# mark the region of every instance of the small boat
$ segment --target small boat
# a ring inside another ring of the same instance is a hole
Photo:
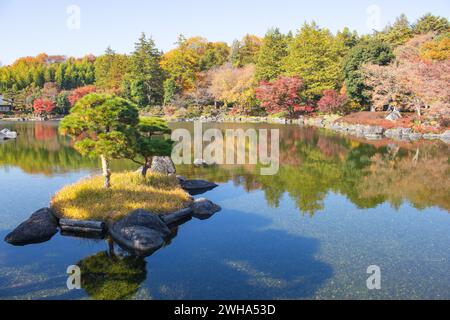
[[[0,133],[0,137],[2,137],[4,139],[16,139],[17,137],[17,132],[15,132],[5,128],[6,129],[1,130]]]

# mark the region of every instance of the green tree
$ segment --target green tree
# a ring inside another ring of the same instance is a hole
[[[337,45],[340,49],[340,56],[343,58],[347,55],[350,50],[359,43],[360,39],[359,35],[356,31],[352,31],[347,27],[345,27],[342,31],[338,31],[335,38]]]
[[[305,89],[304,96],[304,100],[315,100],[319,99],[323,91],[329,89],[335,89],[340,85],[341,79],[341,63],[340,48],[339,44],[329,30],[325,29],[320,29],[314,22],[310,24],[305,23],[296,36],[290,43],[287,56],[284,61],[285,75],[292,77],[298,77],[304,80]]]
[[[386,27],[384,31],[376,34],[376,38],[382,41],[384,41],[391,45],[392,47],[396,47],[405,43],[410,39],[411,39],[413,35],[413,31],[409,22],[406,16],[403,14],[398,17],[392,26]]]
[[[64,118],[60,125],[60,131],[71,136],[75,139],[75,149],[83,155],[88,156],[101,158],[103,173],[105,181],[105,188],[110,188],[110,179],[111,175],[110,162],[113,159],[118,159],[127,157],[132,153],[132,149],[134,133],[134,128],[139,122],[138,110],[135,105],[124,99],[115,96],[95,94],[89,94],[78,101],[71,110],[70,114]]]
[[[256,65],[256,79],[259,81],[268,81],[275,80],[283,71],[283,60],[287,55],[287,42],[286,37],[282,34],[278,28],[274,29],[270,29],[266,34],[263,40],[263,43],[259,52]]]
[[[70,92],[68,91],[61,91],[56,97],[55,101],[56,103],[57,112],[64,115],[65,114],[67,114],[68,110],[69,110],[71,105],[69,100],[68,98],[70,94]]]
[[[130,83],[131,91],[127,93],[133,101],[141,108],[151,105],[158,105],[163,102],[164,90],[163,91],[164,72],[160,65],[161,57],[161,53],[156,47],[152,38],[146,38],[146,36],[143,32],[135,46],[135,50],[131,56],[131,62],[130,71],[126,80]]]
[[[200,58],[199,63],[201,71],[207,71],[214,67],[223,65],[227,60],[230,54],[230,47],[226,43],[222,42],[207,42],[204,48],[200,54]]]
[[[370,63],[378,65],[388,65],[395,57],[390,46],[387,44],[378,40],[369,40],[361,43],[351,50],[345,60],[343,69],[348,96],[364,106],[368,105],[370,101],[370,95],[367,91],[367,88],[364,83],[364,74],[362,70],[362,66],[367,63]]]
[[[173,143],[171,139],[166,137],[172,133],[167,124],[167,122],[162,119],[154,117],[147,117],[145,118],[141,118],[137,128],[137,137],[133,156],[130,156],[131,160],[142,166],[142,176],[145,177],[152,164],[153,157],[158,156],[171,156],[172,148]],[[144,161],[139,161],[138,157],[142,158]]]
[[[242,40],[237,42],[233,43],[232,52],[231,51],[232,62],[233,66],[237,67],[241,67],[245,66],[249,64],[255,64],[262,44],[262,40],[258,37],[254,35],[247,34]]]
[[[124,76],[128,73],[129,69],[129,64],[130,60],[128,56],[115,53],[109,46],[104,55],[97,58],[95,62],[95,73],[96,85],[101,88],[117,91],[121,88]]]
[[[430,13],[428,13],[423,16],[415,23],[413,27],[413,31],[417,34],[421,34],[430,32],[443,33],[450,31],[450,24],[447,18],[433,15]]]
[[[176,83],[174,79],[170,78],[168,79],[166,79],[164,83],[164,105],[167,105],[171,103],[176,95],[177,94],[179,93],[180,89]]]

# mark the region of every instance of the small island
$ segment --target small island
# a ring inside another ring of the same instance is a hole
[[[192,202],[191,196],[180,187],[177,177],[159,174],[151,174],[144,178],[139,173],[129,172],[112,174],[111,183],[111,188],[107,189],[103,188],[103,180],[101,176],[96,176],[84,179],[72,185],[69,185],[60,190],[53,198],[51,203],[51,207],[59,218],[79,220],[90,220],[106,222],[110,220],[117,220],[124,217],[130,212],[134,210],[141,209],[158,214],[167,214],[188,207]]]
[[[85,157],[100,158],[103,176],[88,177],[74,184],[65,186],[52,197],[50,208],[44,208],[38,211],[4,238],[8,243],[19,246],[48,241],[60,230],[64,234],[86,237],[96,236],[101,238],[108,237],[110,243],[116,242],[122,249],[135,256],[149,256],[162,247],[172,234],[171,229],[195,217],[199,219],[208,219],[222,208],[203,198],[194,200],[187,191],[209,190],[217,186],[206,181],[188,180],[176,176],[175,166],[170,158],[172,142],[167,135],[171,132],[164,120],[157,118],[140,118],[137,107],[131,102],[113,95],[91,93],[85,96],[77,102],[60,124],[60,132],[72,138],[74,148]],[[127,159],[142,167],[138,172],[121,172],[112,174],[110,163],[114,159]]]

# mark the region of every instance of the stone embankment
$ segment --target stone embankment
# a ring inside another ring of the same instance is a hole
[[[410,128],[397,127],[397,128],[386,129],[380,126],[353,124],[337,121],[336,119],[310,118],[286,119],[286,118],[259,117],[202,117],[193,119],[179,119],[174,121],[181,122],[191,122],[195,121],[225,123],[260,123],[283,124],[296,124],[302,126],[309,126],[331,130],[343,134],[353,135],[358,137],[362,137],[371,140],[376,140],[384,138],[388,138],[396,140],[409,141],[416,141],[421,139],[430,140],[440,140],[450,145],[450,129],[440,134],[430,133],[422,134],[414,131]]]

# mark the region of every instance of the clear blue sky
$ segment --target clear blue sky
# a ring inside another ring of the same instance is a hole
[[[83,56],[88,53],[101,54],[109,45],[118,52],[125,53],[132,51],[134,43],[142,31],[153,37],[158,47],[166,51],[172,48],[177,36],[182,32],[186,37],[200,35],[212,41],[225,41],[230,43],[237,38],[242,38],[247,32],[262,36],[269,27],[277,26],[284,32],[297,29],[306,21],[315,20],[320,26],[328,28],[334,32],[347,26],[361,33],[371,32],[367,25],[369,17],[367,10],[371,5],[377,5],[380,10],[380,21],[383,26],[392,21],[401,13],[405,13],[412,22],[428,11],[449,18],[450,10],[450,0],[341,0],[337,1],[313,0],[306,1],[298,0],[149,0],[41,0],[37,1],[25,0],[0,0],[0,61],[4,64],[10,64],[18,57],[38,54],[42,52],[75,56]],[[69,15],[66,11],[69,5],[76,5],[81,9],[80,29],[72,30],[66,26]]]

